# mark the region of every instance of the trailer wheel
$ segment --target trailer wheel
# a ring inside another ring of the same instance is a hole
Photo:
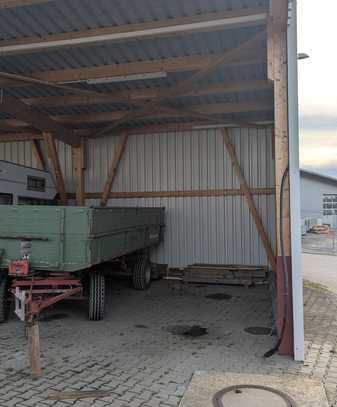
[[[137,260],[133,268],[132,275],[132,277],[133,287],[138,290],[145,290],[150,287],[151,279],[151,266],[147,255],[140,255]]]
[[[104,315],[105,297],[105,279],[103,274],[96,272],[90,272],[89,308],[89,319],[94,321],[98,321],[103,319]]]
[[[1,276],[0,279],[0,323],[2,323],[6,321],[8,317],[9,312],[8,291],[8,280],[7,276]]]

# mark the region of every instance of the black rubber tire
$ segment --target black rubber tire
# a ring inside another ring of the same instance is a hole
[[[0,323],[1,323],[5,322],[8,318],[9,312],[8,291],[8,280],[7,276],[0,276]]]
[[[91,272],[90,275],[89,303],[89,320],[98,321],[104,319],[105,297],[105,278],[103,274],[96,272]]]
[[[147,255],[144,254],[139,256],[135,264],[134,265],[132,272],[132,279],[133,287],[138,290],[144,290],[148,289],[151,283],[151,266]]]

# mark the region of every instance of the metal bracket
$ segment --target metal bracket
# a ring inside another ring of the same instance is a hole
[[[20,288],[16,286],[14,293],[13,292],[15,299],[15,313],[19,318],[21,321],[25,321],[26,309],[26,291],[24,290],[20,290]]]

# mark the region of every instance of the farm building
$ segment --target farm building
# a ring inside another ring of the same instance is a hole
[[[301,215],[302,219],[306,219],[310,218],[321,219],[328,223],[335,225],[334,219],[337,214],[337,179],[326,175],[315,172],[301,169],[300,173],[301,183]]]
[[[50,171],[54,178],[60,204],[82,206],[165,207],[165,230],[163,242],[151,254],[151,261],[172,268],[184,268],[192,264],[267,266],[276,281],[275,299],[277,327],[280,338],[279,353],[304,360],[302,288],[300,269],[300,218],[298,147],[296,0],[217,0],[205,1],[151,0],[97,1],[65,0],[0,0],[1,23],[0,32],[0,159],[31,167]]]

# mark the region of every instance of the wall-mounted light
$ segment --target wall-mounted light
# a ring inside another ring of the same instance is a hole
[[[301,60],[310,58],[308,54],[304,53],[298,53],[298,60]]]
[[[167,72],[163,71],[159,71],[157,72],[153,72],[137,74],[123,75],[119,76],[107,77],[88,79],[84,79],[72,81],[60,82],[63,84],[86,83],[84,84],[95,85],[100,84],[115,83],[133,81],[149,80],[154,79],[167,78]]]

